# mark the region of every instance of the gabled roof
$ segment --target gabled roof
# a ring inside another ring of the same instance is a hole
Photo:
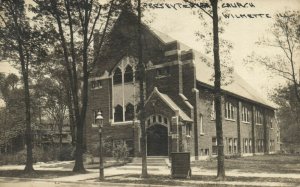
[[[262,98],[260,94],[241,77],[241,76],[237,74],[239,73],[233,72],[231,76],[232,78],[232,82],[228,84],[222,85],[222,90],[244,98],[252,101],[269,107],[274,108],[274,104]],[[198,51],[194,50],[193,50],[195,57],[194,64],[195,62],[196,74],[196,80],[200,82],[210,86],[214,86],[214,83],[212,77],[214,73],[213,62],[212,60],[205,55]],[[156,36],[166,43],[172,42],[172,39],[171,37],[167,35],[148,26],[148,27],[152,32],[156,34]],[[178,41],[174,39],[173,40],[174,41],[176,41],[180,44],[180,49],[183,50],[187,50],[191,49],[191,48],[181,42]],[[204,58],[207,62],[203,61]]]
[[[238,73],[234,71],[231,76],[232,80],[231,81],[233,82],[223,85],[222,86],[222,90],[226,91],[244,98],[253,101],[273,108],[274,107],[272,103],[262,98],[260,94],[241,77]],[[195,58],[196,75],[196,79],[200,82],[206,84],[210,86],[214,86],[214,82],[213,81],[212,76],[214,73],[213,64],[212,60],[207,57],[206,57],[199,52],[194,50]],[[208,61],[206,62],[202,61],[204,57]]]
[[[181,109],[169,96],[158,91],[157,87],[156,86],[148,98],[145,102],[145,105],[149,102],[154,95],[156,95],[164,101],[174,112],[178,113],[178,114],[181,118],[183,121],[187,121],[192,122],[193,120],[183,111]]]

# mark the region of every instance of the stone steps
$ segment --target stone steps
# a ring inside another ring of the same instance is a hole
[[[157,157],[147,157],[147,166],[168,166],[167,161],[168,163],[168,157],[164,157],[161,156]],[[140,157],[135,157],[132,162],[127,164],[129,166],[141,166],[142,164],[142,158]]]

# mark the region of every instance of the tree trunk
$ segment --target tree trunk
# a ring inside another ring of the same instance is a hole
[[[63,124],[63,120],[60,119],[59,124],[59,144],[60,152],[62,149],[62,132]]]
[[[27,71],[25,67],[25,62],[21,60],[22,68],[23,79],[24,85],[25,102],[25,106],[26,124],[25,139],[26,143],[27,153],[25,170],[26,172],[30,172],[34,171],[33,166],[33,159],[32,150],[33,146],[32,145],[31,124],[30,105],[30,97],[28,81],[28,75]]]
[[[147,166],[146,147],[146,136],[145,121],[144,96],[144,91],[145,71],[145,67],[143,61],[142,41],[141,21],[141,0],[138,0],[138,53],[139,73],[139,77],[140,81],[139,84],[140,90],[139,88],[140,94],[140,114],[141,134],[141,147],[142,165],[142,169],[141,178],[146,178],[148,175],[147,170]]]
[[[76,139],[76,132],[74,116],[74,112],[72,102],[71,94],[69,88],[67,90],[67,102],[68,106],[69,118],[69,122],[71,134],[72,140],[72,145],[75,145]]]
[[[218,149],[218,167],[217,178],[220,180],[224,180],[225,178],[224,154],[223,136],[222,123],[221,91],[221,76],[220,63],[219,48],[218,21],[218,0],[210,0],[212,6],[213,16],[213,41],[214,45],[213,49],[214,55],[214,61],[215,79],[214,86],[215,96],[215,100],[216,122],[216,130]]]
[[[80,120],[76,124],[77,129],[76,136],[77,137],[76,142],[75,159],[75,164],[73,170],[74,172],[78,172],[81,173],[85,172],[85,169],[83,163],[83,150],[83,127]]]

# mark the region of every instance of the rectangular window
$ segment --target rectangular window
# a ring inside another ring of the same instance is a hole
[[[209,155],[209,149],[205,149],[205,155]]]
[[[189,124],[184,125],[186,126],[186,136],[191,136],[191,125]]]
[[[204,115],[200,114],[200,135],[203,135],[204,134],[203,125],[203,116]]]
[[[256,124],[258,125],[262,125],[263,123],[263,118],[262,114],[258,109],[256,112]]]
[[[211,120],[215,120],[216,118],[215,107],[215,103],[213,99],[211,106],[211,115],[210,113]]]
[[[204,156],[204,149],[200,149],[200,156]]]
[[[93,89],[102,88],[102,81],[101,80],[97,80],[95,81],[91,81],[91,88]]]
[[[168,76],[170,73],[170,68],[168,67],[164,67],[162,68],[158,68],[157,71],[157,77],[161,77]]]
[[[252,153],[252,139],[249,139],[249,153]]]
[[[250,122],[249,111],[247,107],[243,106],[242,107],[242,122],[250,123],[248,122]]]
[[[229,119],[234,120],[234,105],[233,107],[232,103],[228,102],[225,102],[225,119]]]
[[[158,120],[161,124],[162,120],[162,116],[159,115],[158,118]]]
[[[235,137],[234,142],[234,153],[237,153],[237,139]]]
[[[244,152],[247,153],[248,153],[248,139],[244,139],[244,144],[245,148],[244,146]]]
[[[217,148],[217,141],[216,137],[212,137],[212,153],[213,155],[217,155],[217,151],[218,153]]]
[[[232,138],[229,138],[228,142],[229,140],[228,145],[228,151],[230,155],[232,152]]]
[[[154,116],[152,118],[154,124],[156,121],[156,116]]]

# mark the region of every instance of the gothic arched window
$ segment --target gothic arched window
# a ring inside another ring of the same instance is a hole
[[[124,80],[125,84],[127,82],[132,82],[133,80],[133,71],[132,67],[128,65],[125,70],[124,76]]]
[[[122,82],[122,72],[120,68],[117,68],[114,73],[113,79],[114,83],[115,84],[121,84]]]
[[[128,103],[126,107],[125,114],[125,121],[129,121],[134,119],[134,106],[130,103]]]
[[[115,122],[119,122],[123,121],[123,107],[119,105],[118,104],[115,108],[114,116],[114,120]]]

